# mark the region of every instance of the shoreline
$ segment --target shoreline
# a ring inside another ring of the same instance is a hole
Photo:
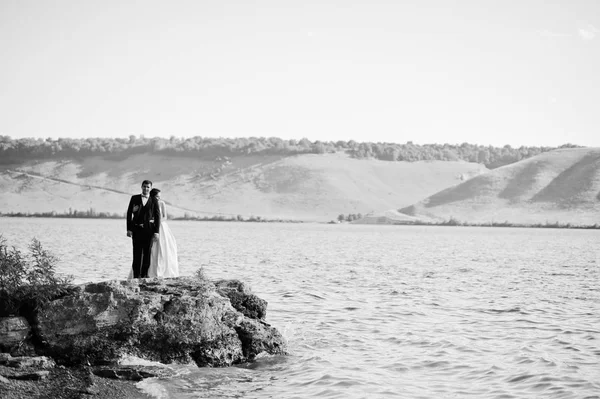
[[[422,222],[400,223],[351,223],[329,223],[334,224],[353,224],[366,225],[389,226],[421,226],[444,227],[482,227],[505,228],[525,228],[556,229],[584,229],[591,230],[600,229],[600,224],[586,225],[577,225],[569,223],[561,223],[557,222],[551,223],[542,223],[522,224],[506,222],[476,223],[463,222],[447,221],[442,222]]]
[[[323,221],[303,220],[281,219],[268,219],[260,217],[252,217],[249,219],[243,219],[216,217],[177,217],[168,220],[173,221],[214,222],[268,223],[287,223],[306,224],[313,223],[317,224],[350,225],[393,226],[422,226],[445,227],[484,227],[507,228],[575,229],[592,230],[600,230],[600,223],[581,225],[569,223],[554,222],[536,223],[489,222],[478,223],[462,222],[454,219],[438,222],[410,222],[388,223],[362,223],[332,220],[328,222]],[[125,217],[99,216],[82,216],[39,214],[12,214],[0,213],[0,218],[17,218],[81,219],[120,220]]]
[[[353,224],[377,226],[418,226],[441,227],[458,227],[501,228],[518,228],[541,229],[560,229],[593,230],[600,230],[600,225],[596,224],[597,225],[555,225],[533,224],[491,224],[472,224],[468,223],[456,224],[450,224],[442,222],[443,223],[396,223],[378,224],[356,223],[346,223],[349,224]]]
[[[255,217],[250,217],[246,219],[242,218],[228,218],[221,216],[213,216],[211,217],[177,217],[169,218],[169,221],[192,221],[205,222],[209,221],[224,222],[239,222],[262,223],[310,223],[304,220],[282,219],[272,219],[264,218],[259,216]],[[31,218],[78,219],[125,220],[126,216],[102,216],[98,215],[90,216],[85,215],[77,216],[66,214],[39,213],[34,214],[14,213],[0,213],[0,218],[4,217],[21,218]]]

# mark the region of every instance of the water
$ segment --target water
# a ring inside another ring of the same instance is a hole
[[[169,380],[151,379],[138,384],[144,392],[163,398],[600,398],[600,230],[578,230],[298,224],[273,224],[169,221],[170,226],[178,241],[182,274],[192,274],[201,266],[210,278],[237,278],[249,283],[255,293],[269,302],[266,320],[280,330],[289,342],[290,356],[264,357],[252,364],[222,370],[170,365],[176,376]],[[10,243],[24,248],[33,236],[61,259],[60,271],[72,274],[78,282],[125,278],[131,261],[131,243],[125,235],[125,221],[0,218],[0,232]]]

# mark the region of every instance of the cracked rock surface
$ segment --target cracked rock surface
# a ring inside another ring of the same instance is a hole
[[[216,283],[200,280],[194,277],[181,277],[166,279],[146,279],[122,281],[109,281],[79,285],[70,295],[53,301],[35,316],[32,326],[36,340],[36,352],[54,359],[61,364],[69,365],[82,364],[92,365],[115,364],[122,356],[133,355],[144,359],[168,363],[187,363],[194,362],[199,366],[226,366],[253,360],[259,353],[286,354],[286,343],[278,331],[265,322],[266,302],[252,294],[246,285],[236,280],[222,280]]]

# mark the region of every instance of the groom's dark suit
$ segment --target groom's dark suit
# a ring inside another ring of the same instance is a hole
[[[154,233],[160,233],[160,227],[161,217],[158,205],[153,198],[148,198],[145,207],[142,200],[142,195],[138,194],[131,197],[127,212],[127,230],[132,232],[133,250],[133,261],[132,266],[134,278],[143,278],[148,276],[148,271],[150,264],[150,256]]]

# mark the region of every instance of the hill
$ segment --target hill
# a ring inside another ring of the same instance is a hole
[[[304,154],[291,156],[250,154],[231,157],[224,156],[196,157],[149,153],[142,153],[125,156],[119,154],[97,155],[66,159],[58,157],[7,163],[0,165],[0,207],[3,213],[24,213],[88,211],[124,214],[131,194],[138,193],[141,181],[148,178],[163,191],[163,197],[169,204],[170,216],[240,215],[244,217],[257,216],[272,219],[291,219],[313,221],[327,221],[336,218],[339,213],[367,213],[376,210],[408,205],[461,181],[487,171],[483,165],[461,161],[390,162],[371,159],[356,159],[340,152],[323,154]]]
[[[425,217],[437,220],[447,220],[452,218],[462,222],[476,223],[505,222],[522,224],[541,223],[567,223],[585,225],[600,223],[600,148],[571,148],[551,151],[519,162],[498,168],[435,194],[411,206],[399,209],[400,212],[413,217]]]

